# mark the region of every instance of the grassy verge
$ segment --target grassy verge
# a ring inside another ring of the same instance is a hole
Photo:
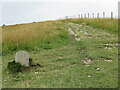
[[[9,53],[13,53],[15,51],[22,50],[31,51],[35,51],[40,49],[41,48],[46,49],[50,49],[62,46],[63,45],[68,44],[69,40],[69,36],[67,32],[63,26],[62,23],[54,21],[55,22],[52,22],[48,21],[50,22],[45,22],[35,23],[19,25],[7,26],[3,27],[2,32],[2,47],[3,45],[2,50],[3,51],[2,54],[5,55]]]

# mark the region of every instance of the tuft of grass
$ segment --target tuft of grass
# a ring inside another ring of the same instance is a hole
[[[7,69],[9,72],[9,74],[16,74],[21,72],[26,71],[33,68],[37,67],[41,67],[41,65],[37,63],[33,63],[33,62],[32,58],[29,58],[29,66],[28,67],[24,66],[23,66],[19,63],[15,62],[15,60],[11,61],[13,62],[8,62]]]

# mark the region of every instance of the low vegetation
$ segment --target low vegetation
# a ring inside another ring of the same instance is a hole
[[[118,19],[108,19],[110,18],[104,19],[100,19],[94,18],[96,19],[92,19],[88,18],[90,19],[86,18],[81,18],[83,19],[74,19],[64,20],[60,20],[66,22],[71,22],[79,24],[83,24],[83,23],[89,26],[93,26],[92,27],[101,29],[108,32],[113,33],[111,34],[116,33],[117,35],[118,31]]]
[[[21,50],[32,51],[40,49],[38,48],[50,49],[61,46],[62,45],[64,45],[68,43],[69,41],[69,37],[67,32],[63,26],[62,23],[54,21],[53,22],[49,21],[47,22],[42,22],[36,23],[26,24],[7,26],[3,27],[2,32],[2,47],[3,45],[2,50],[2,54],[4,55],[10,53],[14,53],[12,52],[20,50],[23,49]]]
[[[117,88],[118,86],[118,49],[119,43],[118,45],[117,24],[117,20],[115,19],[71,19],[69,20],[63,20],[44,22],[33,23],[20,25],[10,26],[5,26],[3,29],[3,43],[2,41],[3,47],[3,82],[3,87],[6,88],[62,88]],[[7,68],[8,63],[14,60],[15,52],[22,49],[28,51],[33,62],[38,64],[42,66],[38,67],[34,67],[29,69],[26,69],[18,73],[11,74]],[[69,27],[76,35],[76,37],[80,37],[80,41],[76,41],[74,36],[70,35],[69,34],[67,30],[68,30]],[[83,62],[82,61],[87,58],[91,61],[91,63],[87,65]],[[104,21],[103,23],[101,22]]]

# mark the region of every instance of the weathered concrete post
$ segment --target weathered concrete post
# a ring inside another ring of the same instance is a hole
[[[80,15],[78,13],[78,18],[80,18]]]
[[[105,12],[103,12],[103,18],[105,18]]]
[[[97,13],[97,17],[99,20],[99,13]]]
[[[86,14],[84,14],[84,18],[86,18]]]
[[[94,18],[94,13],[92,13],[92,18]]]
[[[89,12],[88,14],[88,19],[89,17]]]
[[[113,19],[113,12],[111,12],[111,19]]]

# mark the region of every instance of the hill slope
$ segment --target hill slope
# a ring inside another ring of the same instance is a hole
[[[3,87],[6,88],[18,88],[22,87],[27,88],[57,88],[55,87],[63,88],[67,87],[68,88],[77,88],[75,87],[82,88],[114,88],[118,87],[118,37],[116,32],[112,29],[105,28],[101,27],[93,27],[92,24],[88,24],[84,21],[80,23],[79,22],[80,19],[73,19],[71,20],[64,20],[49,22],[44,22],[27,24],[23,25],[13,26],[8,26],[3,28],[3,83]],[[7,67],[8,62],[14,60],[15,52],[16,52],[21,49],[28,51],[34,63],[37,63],[41,65],[41,67],[32,67],[19,73],[15,74],[9,74]],[[84,61],[85,59],[89,59],[91,61],[90,65],[85,65]],[[75,34],[76,35],[70,35],[68,31],[68,29],[72,30]],[[76,38],[80,38],[80,41],[76,40]],[[99,22],[100,18],[99,20],[96,20],[96,22]],[[110,25],[111,27],[111,23],[107,25],[109,26]],[[108,23],[107,19],[105,21]],[[112,22],[114,21],[110,20],[108,20]],[[114,28],[116,28],[117,24]],[[90,21],[89,19],[88,22]]]

